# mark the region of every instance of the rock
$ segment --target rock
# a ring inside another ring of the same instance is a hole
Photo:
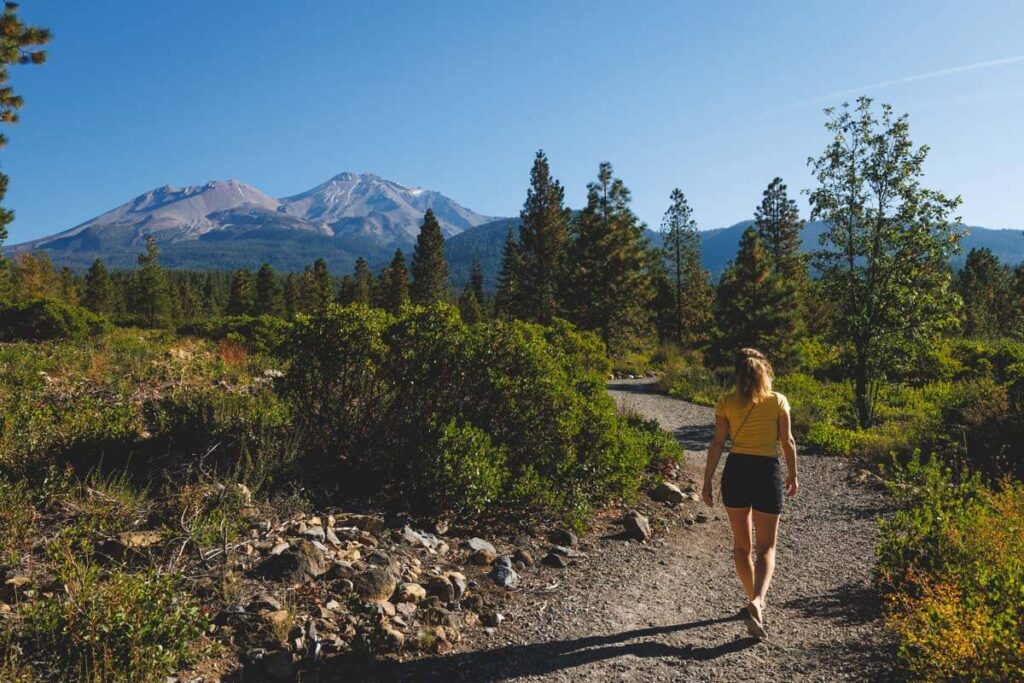
[[[433,534],[412,529],[410,526],[406,525],[403,529],[402,534],[404,540],[411,545],[415,547],[421,547],[435,551],[439,549],[442,545],[447,546],[443,541]]]
[[[451,581],[447,577],[441,576],[432,578],[426,588],[428,594],[437,598],[443,603],[448,603],[453,602],[456,598],[456,590]]]
[[[328,567],[324,556],[313,544],[307,541],[303,541],[297,546],[295,555],[297,564],[296,569],[290,574],[293,581],[301,583],[317,579],[327,571]]]
[[[481,548],[481,549],[474,551],[469,560],[474,564],[484,566],[492,564],[496,558],[496,554],[493,550],[489,550],[485,548]]]
[[[325,577],[331,580],[348,579],[352,579],[357,573],[351,563],[343,561],[337,560],[331,564]]]
[[[163,535],[161,531],[157,530],[140,530],[138,531],[129,531],[118,534],[116,538],[118,542],[122,547],[135,550],[148,548],[159,543],[162,539]]]
[[[387,600],[395,591],[397,584],[397,579],[387,568],[375,567],[358,574],[353,581],[354,591],[367,602],[382,602]]]
[[[556,568],[562,569],[568,566],[567,560],[564,556],[554,553],[549,553],[542,558],[541,562],[545,565]]]
[[[679,487],[670,482],[664,481],[657,486],[651,493],[651,498],[656,501],[663,502],[673,505],[678,505],[688,498]]]
[[[469,539],[463,543],[463,546],[474,552],[483,550],[488,552],[495,557],[497,556],[497,552],[494,546],[490,543],[477,537]]]
[[[351,514],[336,517],[335,525],[341,527],[355,528],[372,533],[378,533],[384,529],[384,520],[380,517],[371,515]]]
[[[417,603],[426,598],[427,594],[426,590],[419,583],[403,583],[398,588],[396,594],[397,601],[403,603]]]
[[[515,551],[513,558],[516,562],[521,562],[524,566],[529,567],[534,566],[535,561],[532,555],[528,550],[523,549],[519,549]]]
[[[399,602],[396,606],[396,611],[400,614],[407,617],[410,616],[416,612],[418,608],[416,604],[411,602]]]
[[[342,544],[340,540],[331,526],[325,527],[325,541],[334,546],[338,546]]]
[[[291,547],[289,543],[282,541],[273,546],[269,552],[270,555],[275,556],[280,555]]]
[[[391,573],[397,576],[401,574],[401,569],[398,561],[394,558],[380,551],[374,551],[367,556],[365,561],[369,564],[381,567],[388,569]]]
[[[569,547],[572,548],[578,546],[578,537],[571,531],[564,529],[559,529],[552,532],[549,537],[550,542],[556,545]]]
[[[505,618],[503,615],[494,611],[486,611],[479,616],[482,624],[489,627],[498,627]]]
[[[552,546],[549,551],[550,553],[569,558],[585,557],[585,554],[578,551],[572,548],[561,546]]]
[[[264,622],[273,627],[278,628],[286,626],[291,622],[291,614],[286,609],[278,609],[264,612],[260,615]]]
[[[456,599],[460,599],[467,591],[469,586],[465,576],[460,572],[451,571],[444,573],[444,577],[451,583],[454,589]]]
[[[513,568],[502,565],[496,565],[490,575],[491,579],[500,586],[507,588],[515,587],[518,583],[519,577]]]
[[[695,521],[698,523],[707,523],[711,518],[707,514],[703,512],[698,512],[695,517]]]
[[[503,555],[496,558],[494,565],[505,567],[510,569],[513,568],[513,560],[512,556],[508,555]]]
[[[630,511],[623,520],[625,531],[628,537],[642,542],[648,540],[652,535],[648,518],[635,511]]]
[[[262,658],[262,663],[267,674],[273,678],[279,680],[288,680],[292,678],[294,671],[294,661],[291,653],[285,650],[276,650],[265,654]]]
[[[443,607],[437,606],[433,606],[424,611],[421,616],[421,620],[425,623],[430,625],[451,627],[457,629],[459,625],[460,619],[458,615]]]
[[[393,651],[401,650],[404,647],[405,637],[403,633],[390,624],[385,621],[381,628],[386,647]]]
[[[260,594],[247,605],[247,611],[257,613],[268,611],[281,610],[284,606],[275,598],[267,594]]]

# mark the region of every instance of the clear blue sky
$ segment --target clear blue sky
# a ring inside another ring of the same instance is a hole
[[[855,2],[637,2],[573,1],[359,2],[231,0],[158,2],[150,0],[23,0],[22,15],[54,31],[49,62],[41,68],[15,67],[13,82],[27,102],[0,162],[12,179],[6,203],[17,211],[9,242],[14,243],[70,227],[154,187],[236,178],[278,197],[300,192],[344,170],[373,172],[403,183],[437,189],[482,214],[515,215],[522,205],[534,150],[544,147],[572,205],[579,206],[600,161],[609,160],[633,192],[635,211],[654,228],[658,225],[672,187],[682,187],[702,228],[721,227],[749,217],[769,179],[781,174],[793,191],[811,185],[805,159],[821,150],[826,140],[821,109],[863,91],[909,113],[914,140],[931,145],[927,183],[965,198],[961,214],[968,223],[1007,228],[1024,227],[1024,2],[859,1]]]

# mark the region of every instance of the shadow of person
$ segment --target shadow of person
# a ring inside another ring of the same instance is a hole
[[[741,619],[740,613],[728,616],[673,625],[639,629],[606,635],[512,646],[418,659],[406,662],[386,661],[375,662],[368,673],[377,681],[457,681],[496,682],[527,676],[537,676],[571,669],[591,663],[630,655],[635,657],[706,661],[745,649],[758,643],[756,639],[747,637],[711,646],[684,645],[675,647],[649,638],[700,628]],[[340,680],[353,674],[352,663],[341,659],[324,663],[322,680]]]

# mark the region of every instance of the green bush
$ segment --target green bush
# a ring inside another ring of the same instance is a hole
[[[922,681],[1005,681],[1024,679],[1024,612],[1021,608],[1021,597],[1024,593],[1024,564],[1019,560],[1024,552],[1024,484],[1008,481],[996,488],[985,487],[976,475],[959,481],[936,458],[926,462],[917,457],[892,471],[890,488],[900,509],[888,519],[881,519],[878,548],[878,584],[885,598],[888,625],[899,639],[899,662],[907,679]]]
[[[288,321],[268,314],[258,316],[230,316],[199,321],[182,326],[178,330],[179,334],[199,337],[214,340],[231,340],[242,341],[254,352],[268,354],[275,353],[288,335],[291,325]]]
[[[597,502],[633,495],[653,458],[680,456],[636,425],[621,422],[603,383],[607,365],[599,340],[558,320],[551,328],[519,321],[467,326],[451,306],[409,309],[397,318],[361,306],[331,307],[315,316],[299,318],[287,345],[289,369],[280,386],[291,402],[307,449],[333,460],[338,468],[333,479],[362,492],[383,490],[406,505],[422,510],[457,509],[475,513],[491,505],[519,505],[576,516]]]
[[[152,573],[129,573],[115,571],[104,577],[98,567],[81,559],[83,550],[64,545],[61,578],[64,590],[24,606],[18,636],[21,647],[32,661],[44,662],[57,680],[128,682],[159,680],[188,663],[195,653],[196,645],[207,623],[199,608],[185,592],[179,591],[179,582],[174,576]]]
[[[20,303],[0,304],[0,342],[23,341],[45,341],[70,338],[79,339],[100,334],[111,329],[110,321],[85,309],[69,305],[59,301],[47,299],[41,299]]]
[[[659,380],[659,388],[670,396],[702,405],[713,406],[724,390],[724,385],[712,371],[696,363],[688,362],[676,364],[673,368],[666,371]]]

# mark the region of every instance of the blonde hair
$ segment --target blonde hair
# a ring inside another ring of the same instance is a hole
[[[748,403],[758,403],[771,394],[774,374],[773,368],[765,355],[753,348],[743,348],[738,352],[735,365],[736,383],[737,393]]]

